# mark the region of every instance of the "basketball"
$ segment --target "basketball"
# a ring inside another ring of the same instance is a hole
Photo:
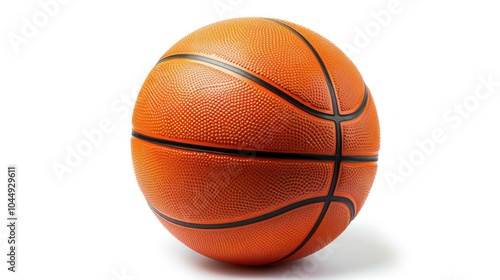
[[[131,146],[133,163],[137,181],[149,207],[166,229],[181,242],[201,254],[219,261],[241,265],[266,265],[290,262],[312,254],[330,243],[344,231],[362,208],[376,175],[380,138],[378,118],[373,98],[356,67],[340,49],[319,34],[293,23],[275,19],[259,18],[239,18],[217,22],[195,31],[174,44],[159,60],[147,77],[139,93],[133,113]]]

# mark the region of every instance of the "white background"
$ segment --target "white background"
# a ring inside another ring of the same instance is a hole
[[[489,96],[474,97],[474,92],[489,93],[481,85],[480,79],[500,80],[499,7],[492,1],[450,1],[408,0],[346,1],[260,1],[252,0],[158,1],[63,1],[47,16],[39,1],[24,1],[2,1],[0,5],[0,116],[1,132],[0,159],[1,187],[0,216],[6,217],[6,170],[8,164],[16,164],[19,170],[18,209],[18,273],[7,272],[7,229],[3,217],[0,229],[1,279],[192,279],[273,278],[294,277],[298,279],[500,279],[499,173],[500,85],[492,87]],[[287,265],[263,269],[229,266],[210,260],[188,249],[165,230],[148,208],[136,183],[130,156],[131,109],[137,90],[158,58],[173,44],[191,31],[221,19],[242,16],[275,17],[295,22],[318,32],[343,48],[358,67],[374,96],[380,117],[382,137],[378,175],[365,207],[344,233],[318,255]],[[59,178],[54,171],[53,164],[65,164],[69,149],[74,149],[86,139],[83,132],[98,129],[102,121],[110,122],[112,127],[82,160]],[[445,139],[424,155],[415,142],[430,138],[438,128]],[[377,23],[374,18],[383,10],[391,13],[390,20]],[[36,23],[35,30],[23,35],[27,22]],[[463,116],[457,113],[465,101]],[[403,161],[411,162],[400,171]]]

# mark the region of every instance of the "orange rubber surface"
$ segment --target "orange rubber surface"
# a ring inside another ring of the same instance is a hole
[[[288,262],[304,257],[321,249],[343,232],[362,207],[370,191],[377,169],[376,157],[380,146],[379,124],[374,101],[355,65],[333,44],[313,31],[289,22],[259,18],[241,18],[223,21],[206,26],[186,36],[165,53],[146,79],[136,102],[133,118],[132,158],[138,183],[147,201],[163,225],[182,242],[197,252],[220,261],[245,265],[262,265]]]

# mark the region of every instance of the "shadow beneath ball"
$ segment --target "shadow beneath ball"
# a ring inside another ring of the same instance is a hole
[[[297,261],[275,266],[253,267],[239,266],[227,264],[212,260],[201,256],[195,263],[196,267],[209,273],[227,276],[240,277],[279,278],[303,279],[350,274],[364,273],[387,266],[395,261],[396,253],[390,242],[387,241],[380,233],[373,229],[361,226],[356,226],[352,225],[349,229],[332,243],[326,247],[312,255]]]

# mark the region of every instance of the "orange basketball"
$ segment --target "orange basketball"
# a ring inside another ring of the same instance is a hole
[[[313,31],[286,21],[262,18],[239,18],[214,23],[189,34],[164,54],[146,79],[136,102],[133,118],[132,157],[138,183],[151,209],[163,225],[179,240],[194,250],[213,259],[234,264],[257,265],[285,263],[307,256],[327,245],[343,232],[363,206],[376,174],[379,145],[379,124],[373,99],[356,67],[336,46]]]

